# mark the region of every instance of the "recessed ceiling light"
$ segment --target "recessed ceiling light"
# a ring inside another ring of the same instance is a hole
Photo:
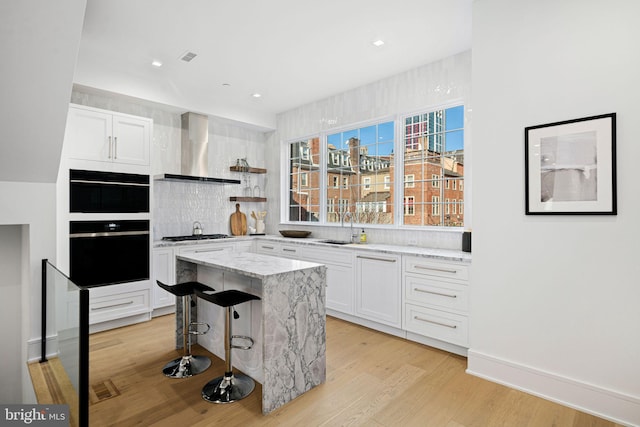
[[[371,43],[373,44],[373,45],[377,47],[382,47],[380,46],[384,45],[384,41],[380,39],[377,40]]]
[[[153,60],[151,64],[152,65],[156,67],[160,67],[164,64],[161,61],[157,60]]]
[[[260,98],[262,95],[259,93],[254,93],[253,92],[252,97],[256,98]]]

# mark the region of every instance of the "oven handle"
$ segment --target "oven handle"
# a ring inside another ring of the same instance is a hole
[[[151,184],[145,183],[133,183],[123,182],[105,181],[83,180],[72,179],[70,182],[71,183],[94,184],[109,185],[134,186],[149,187],[150,185]]]
[[[125,231],[121,232],[105,232],[83,233],[78,233],[70,234],[70,238],[86,238],[101,237],[124,236],[147,235],[149,234],[149,231]]]

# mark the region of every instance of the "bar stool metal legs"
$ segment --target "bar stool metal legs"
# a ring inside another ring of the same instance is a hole
[[[191,295],[182,295],[183,314],[182,318],[183,322],[183,356],[170,362],[164,366],[163,371],[164,375],[171,378],[187,378],[205,371],[211,364],[211,360],[205,356],[191,355],[191,335],[197,335],[206,333],[209,329],[209,325],[201,323],[191,322]],[[207,325],[207,330],[202,332],[195,330],[190,330],[192,326]]]
[[[202,398],[210,402],[217,403],[230,403],[245,398],[254,390],[255,386],[254,380],[247,376],[242,374],[233,374],[232,367],[231,348],[245,349],[249,349],[253,346],[254,342],[252,338],[246,336],[232,335],[232,312],[233,308],[230,306],[226,308],[225,329],[225,364],[226,366],[224,375],[213,380],[206,384],[202,391]],[[250,346],[245,346],[233,345],[232,341],[234,338],[243,339],[250,341]]]
[[[234,374],[232,370],[232,355],[231,350],[235,348],[247,350],[253,347],[254,342],[251,337],[232,334],[232,320],[233,306],[253,300],[259,300],[260,298],[254,295],[236,290],[228,290],[216,293],[210,294],[196,290],[197,296],[222,307],[226,308],[224,346],[225,344],[225,372],[223,376],[214,379],[205,385],[202,391],[202,395],[203,399],[213,403],[231,403],[242,399],[248,396],[255,389],[255,383],[253,379],[243,374]],[[233,339],[248,341],[249,345],[234,345]]]

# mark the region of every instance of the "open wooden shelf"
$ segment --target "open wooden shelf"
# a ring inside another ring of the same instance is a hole
[[[267,200],[266,198],[260,197],[241,197],[231,196],[229,201],[236,202],[266,202]]]
[[[257,174],[266,174],[268,170],[261,168],[257,168],[251,167],[246,170],[239,166],[231,166],[229,171],[236,172],[245,172]]]

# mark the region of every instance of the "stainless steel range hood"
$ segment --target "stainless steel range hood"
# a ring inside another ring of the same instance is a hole
[[[164,174],[153,177],[157,180],[197,181],[202,182],[224,184],[240,184],[241,180],[208,177],[208,117],[197,113],[188,112],[181,115],[181,174]]]

